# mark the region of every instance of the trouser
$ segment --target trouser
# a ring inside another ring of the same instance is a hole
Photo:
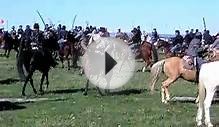
[[[197,56],[193,58],[194,60],[194,64],[196,68],[196,80],[198,83],[199,78],[199,74],[202,64],[206,63],[208,62],[201,57]]]
[[[181,48],[181,46],[182,45],[178,44],[174,46],[173,46],[170,51],[175,54],[176,53],[180,52]]]

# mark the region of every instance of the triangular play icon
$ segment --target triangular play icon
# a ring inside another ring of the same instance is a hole
[[[118,63],[106,52],[105,53],[105,74],[106,76],[108,72],[112,70],[111,69]]]

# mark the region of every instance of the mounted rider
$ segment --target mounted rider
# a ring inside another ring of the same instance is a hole
[[[204,32],[203,37],[203,41],[205,45],[209,45],[213,44],[213,38],[210,34],[210,32],[211,31],[207,30],[205,31]]]
[[[47,46],[46,48],[46,44],[44,36],[43,31],[42,32],[39,28],[39,24],[37,23],[34,24],[34,29],[32,30],[31,37],[31,41],[32,51],[33,55],[38,55],[40,54],[41,55],[46,58],[47,58],[49,63],[47,63],[52,65],[53,64],[55,65],[56,63],[52,56],[52,54],[49,50]],[[32,56],[34,57],[36,56]]]
[[[191,57],[191,58],[193,62],[193,64],[196,68],[198,72],[202,64],[206,62],[202,57],[204,49],[202,48],[202,44],[201,42],[202,38],[202,34],[199,32],[198,31],[195,35],[194,39],[191,42],[186,52],[186,55],[190,57]]]
[[[187,49],[189,45],[193,38],[190,36],[189,31],[190,30],[186,30],[185,33],[183,45],[183,47],[184,45]]]
[[[31,40],[32,30],[29,25],[26,25],[26,28],[22,35],[21,40],[20,49],[23,50],[31,50]]]
[[[17,31],[18,37],[18,39],[21,39],[21,35],[22,36],[24,32],[22,26],[23,25],[19,25],[19,27]]]
[[[66,42],[67,42],[67,38],[68,30],[67,32],[66,27],[64,24],[59,32],[58,37],[58,43],[60,48],[63,49]]]
[[[157,32],[156,28],[154,28],[152,32],[151,42],[154,46],[154,42],[155,43],[158,41],[159,37],[158,33]]]
[[[183,42],[183,38],[180,34],[180,32],[181,31],[177,30],[175,32],[176,37],[175,35],[175,38],[173,38],[172,44],[173,48],[172,46],[171,51],[173,54],[179,53],[182,47]]]

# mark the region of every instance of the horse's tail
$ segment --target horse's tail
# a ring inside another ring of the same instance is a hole
[[[151,69],[151,76],[152,80],[150,85],[150,89],[152,93],[154,90],[155,85],[157,81],[159,78],[160,73],[162,72],[165,61],[166,60],[162,60],[158,62],[153,65]]]
[[[151,44],[152,47],[151,48],[153,56],[153,63],[159,62],[158,61],[158,53],[156,47],[155,48],[154,44]]]

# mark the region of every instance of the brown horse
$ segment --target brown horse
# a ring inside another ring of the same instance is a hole
[[[183,57],[184,55],[184,51],[185,51],[183,47],[182,50],[180,53],[175,53],[175,54],[171,52],[172,45],[167,41],[160,39],[157,41],[157,45],[156,45],[158,49],[163,48],[164,52],[165,58],[174,57],[174,56]]]
[[[142,71],[144,72],[147,67],[150,67],[154,64],[152,63],[156,63],[158,60],[158,56],[157,51],[155,47],[155,46],[148,42],[144,41],[143,41],[140,47],[140,58],[142,58],[146,64],[146,65],[143,69]]]
[[[172,57],[165,59],[158,62],[153,65],[151,69],[152,78],[151,87],[151,91],[153,92],[155,85],[155,84],[157,81],[161,72],[164,72],[167,78],[163,83],[162,81],[161,92],[161,98],[163,103],[167,103],[170,99],[169,89],[168,91],[168,89],[171,84],[175,82],[178,78],[182,78],[188,81],[192,81],[192,82],[196,81],[197,77],[196,76],[196,69],[192,70],[185,69],[184,66],[184,62],[182,58],[178,57]]]

